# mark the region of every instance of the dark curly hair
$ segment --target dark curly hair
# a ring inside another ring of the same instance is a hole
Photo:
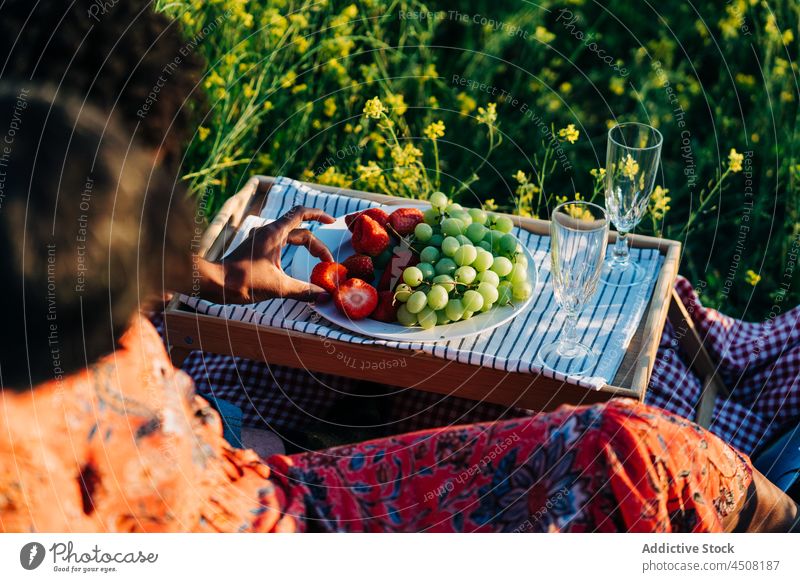
[[[203,66],[202,58],[193,50],[191,41],[182,38],[179,23],[153,11],[153,2],[146,0],[79,0],[57,1],[8,0],[0,4],[0,80],[46,83],[55,86],[58,93],[65,90],[105,110],[114,111],[146,147],[161,148],[164,161],[176,170],[181,157],[181,150],[189,135],[193,111],[203,99],[197,88]]]
[[[0,388],[26,389],[45,380],[57,379],[82,368],[111,351],[143,301],[161,288],[164,269],[183,271],[180,275],[190,277],[190,243],[193,215],[186,196],[162,166],[154,166],[152,153],[140,147],[116,117],[82,102],[33,85],[0,83],[0,254],[0,301],[3,311],[0,339]]]

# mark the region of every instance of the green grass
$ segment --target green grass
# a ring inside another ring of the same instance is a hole
[[[189,145],[185,171],[192,190],[214,209],[253,173],[281,174],[323,183],[423,197],[437,186],[471,204],[493,200],[500,208],[543,217],[558,198],[603,196],[590,170],[604,166],[607,127],[615,121],[640,120],[656,125],[665,136],[659,209],[644,220],[638,231],[678,239],[686,245],[680,271],[702,290],[704,300],[732,315],[757,320],[800,301],[794,265],[800,242],[797,59],[800,7],[792,0],[761,2],[741,0],[698,6],[699,12],[682,0],[662,0],[654,13],[646,5],[619,0],[604,2],[465,2],[457,11],[450,2],[161,2],[159,7],[183,21],[187,36],[219,18],[220,25],[198,45],[209,65],[203,85],[210,108],[198,114],[198,132]],[[392,125],[362,115],[366,102],[376,96],[387,106]],[[741,172],[728,172],[730,149],[746,154]],[[497,120],[480,123],[478,108],[496,102]],[[444,137],[426,138],[424,129],[437,120],[445,123]],[[558,130],[574,124],[580,135],[573,144],[558,136]],[[522,170],[526,183],[514,178]]]

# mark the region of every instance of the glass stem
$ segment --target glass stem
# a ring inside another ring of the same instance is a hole
[[[618,231],[616,241],[613,250],[613,260],[615,264],[623,267],[628,265],[630,258],[628,244],[628,233]]]
[[[566,317],[563,328],[558,343],[558,351],[560,355],[567,357],[573,357],[576,352],[575,346],[578,342],[578,332],[577,327],[578,317],[578,313],[573,311],[568,311]]]

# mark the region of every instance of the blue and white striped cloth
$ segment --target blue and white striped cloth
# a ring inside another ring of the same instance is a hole
[[[527,311],[507,325],[499,327],[480,336],[439,343],[418,343],[386,341],[361,336],[322,319],[304,303],[287,299],[275,299],[248,305],[221,305],[191,297],[183,297],[184,302],[201,313],[264,326],[294,330],[352,343],[385,345],[396,349],[423,350],[437,357],[480,366],[487,366],[510,372],[538,374],[595,389],[609,383],[616,373],[631,339],[643,315],[663,258],[656,249],[632,249],[632,256],[645,270],[650,279],[643,284],[631,287],[600,285],[594,297],[582,312],[578,325],[581,341],[601,355],[593,369],[582,376],[566,376],[541,367],[537,362],[537,355],[541,347],[556,340],[562,328],[564,316],[555,303],[550,277],[549,237],[536,235],[517,228],[515,233],[530,250],[539,272],[539,282]],[[287,178],[278,178],[272,188],[260,219],[248,221],[234,241],[242,239],[249,228],[275,219],[297,204],[322,209],[332,216],[339,216],[379,204],[373,202],[319,191]],[[284,251],[283,266],[288,271],[295,250],[290,247]]]

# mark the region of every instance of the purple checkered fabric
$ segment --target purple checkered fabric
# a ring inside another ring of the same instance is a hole
[[[399,433],[428,428],[485,421],[522,415],[528,411],[408,389],[363,384],[344,378],[262,363],[235,357],[193,351],[182,366],[193,377],[199,391],[233,403],[242,408],[244,425],[270,428],[276,432],[301,430],[312,423],[327,421],[336,405],[347,395],[381,401],[387,433]],[[730,397],[718,396],[710,430],[748,455],[800,418],[800,393],[797,386],[800,373],[800,332],[798,328],[799,308],[777,315],[764,323],[748,323],[739,321],[702,306],[688,281],[679,277],[676,288],[719,367],[722,379],[731,391]],[[694,418],[702,384],[690,370],[678,347],[675,330],[668,324],[665,328],[647,395],[647,402],[690,419]],[[160,317],[153,321],[161,329]]]

